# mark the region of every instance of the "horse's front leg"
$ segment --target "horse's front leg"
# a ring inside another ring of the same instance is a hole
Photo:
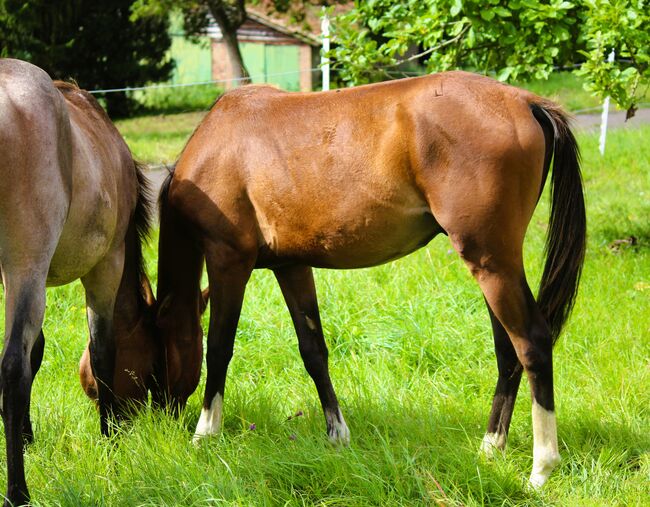
[[[31,375],[32,383],[41,366],[44,353],[45,341],[42,328],[32,348],[30,356]],[[26,413],[24,418],[23,431],[23,439],[25,444],[31,444],[34,439],[33,427],[32,426],[30,412],[31,403],[28,401]]]
[[[113,381],[115,362],[115,339],[113,327],[113,317],[116,297],[122,275],[124,263],[124,252],[123,247],[108,255],[81,279],[85,289],[86,295],[87,317],[90,335],[90,346],[91,366],[97,385],[101,433],[107,437],[110,433],[110,422],[115,404],[115,397],[113,391]]]
[[[276,276],[292,318],[299,342],[299,349],[306,369],[315,383],[326,419],[328,436],[332,443],[349,444],[350,438],[350,432],[341,413],[336,395],[333,388],[328,369],[328,352],[321,325],[315,285],[311,268],[306,266],[292,266],[273,270]]]
[[[24,468],[23,441],[24,422],[28,416],[28,409],[31,395],[32,371],[30,356],[42,325],[45,307],[45,282],[47,267],[32,266],[32,270],[13,271],[11,267],[5,267],[4,279],[6,300],[5,305],[6,326],[5,331],[5,343],[0,370],[0,388],[2,395],[2,416],[5,431],[7,460],[7,492],[5,498],[5,505],[23,505],[29,503],[29,494],[26,482]]]
[[[206,359],[207,367],[207,376],[202,410],[193,439],[196,444],[202,437],[217,434],[221,431],[224,391],[228,366],[233,354],[234,342],[246,285],[255,263],[254,253],[249,254],[235,250],[226,244],[210,245],[206,249],[206,263],[210,286],[210,321],[208,334]]]

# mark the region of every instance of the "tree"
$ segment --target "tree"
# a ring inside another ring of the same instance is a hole
[[[348,84],[358,84],[387,78],[410,62],[422,63],[429,72],[460,68],[491,74],[503,81],[546,78],[554,68],[581,65],[578,73],[585,77],[589,89],[602,97],[610,95],[619,107],[628,109],[628,116],[633,114],[640,97],[650,81],[650,12],[644,0],[582,0],[574,2],[555,0],[543,3],[532,0],[490,0],[486,2],[471,0],[371,0],[356,1],[354,10],[337,18],[333,24],[335,48],[330,55],[340,78]],[[616,50],[617,60],[609,64],[605,59],[612,48]]]
[[[500,80],[547,77],[558,61],[570,61],[576,35],[576,8],[573,3],[556,0],[546,4],[529,0],[491,0],[487,2],[475,0],[404,0],[376,0],[367,2],[356,1],[354,10],[337,18],[333,24],[336,47],[333,52],[334,66],[343,80],[351,84],[372,81],[385,76],[399,65],[416,60],[424,64],[429,72],[456,68],[467,68],[482,72],[494,71]]]
[[[160,16],[167,15],[174,9],[178,9],[183,13],[185,31],[190,37],[205,33],[211,15],[220,28],[233,72],[233,77],[241,83],[250,82],[250,75],[243,61],[237,37],[237,31],[245,21],[247,17],[245,0],[137,0],[134,5],[132,17],[136,19],[145,18],[152,15]],[[269,11],[281,13],[288,13],[294,22],[304,19],[305,9],[311,5],[329,5],[341,2],[341,0],[249,0],[248,4],[265,7]]]
[[[226,47],[234,78],[243,83],[250,81],[250,75],[243,61],[237,37],[237,31],[246,19],[245,0],[137,0],[133,8],[132,19],[146,19],[152,16],[168,16],[173,9],[179,9],[183,15],[185,32],[191,36],[199,35],[205,32],[211,15],[219,26]]]
[[[226,46],[230,62],[234,73],[234,77],[243,83],[250,82],[250,75],[244,64],[237,38],[237,31],[246,19],[246,13],[244,0],[207,0],[210,11],[215,20],[219,26]]]
[[[147,82],[165,80],[169,78],[173,65],[165,56],[171,42],[168,32],[168,17],[155,17],[134,21],[129,20],[130,10],[133,0],[106,0],[99,2],[92,0],[37,0],[29,2],[18,0],[0,0],[0,51],[3,56],[11,56],[27,60],[44,69],[55,79],[75,79],[82,88],[91,90],[143,85]],[[128,114],[131,102],[125,92],[105,94],[108,112],[112,116],[120,116]]]
[[[583,27],[584,37],[588,40],[587,49],[582,54],[587,58],[577,73],[585,77],[588,89],[602,97],[609,96],[622,108],[627,110],[627,119],[633,116],[639,101],[650,84],[650,11],[644,1],[617,0],[611,1],[589,0],[585,2],[586,8]],[[606,62],[606,56],[614,49],[617,59],[613,62]]]

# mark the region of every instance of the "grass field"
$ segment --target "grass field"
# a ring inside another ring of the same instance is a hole
[[[100,437],[97,412],[78,386],[77,363],[87,339],[82,290],[78,283],[49,291],[45,324],[46,347],[44,363],[34,385],[32,408],[36,437],[26,456],[27,476],[35,506],[318,505],[335,506],[396,505],[650,505],[650,143],[650,128],[612,131],[604,159],[597,154],[597,139],[592,135],[580,135],[589,222],[589,248],[579,297],[573,316],[556,347],[555,369],[559,440],[563,461],[541,492],[530,492],[525,485],[532,463],[530,400],[525,380],[516,406],[507,453],[490,461],[479,458],[477,450],[487,421],[496,374],[488,316],[480,292],[444,236],[409,257],[374,269],[343,272],[318,270],[316,275],[323,321],[329,346],[332,377],[353,438],[350,448],[336,449],[327,444],[324,422],[314,386],[303,368],[289,316],[270,272],[256,272],[248,288],[226,390],[224,434],[193,447],[190,440],[199,415],[203,383],[178,421],[146,409],[111,440]],[[194,124],[160,126],[158,145],[140,140],[137,119],[120,126],[136,153],[157,153],[174,141],[181,146]],[[532,286],[539,280],[548,207],[545,195],[531,223],[526,244],[526,267]],[[5,489],[4,444],[0,446],[0,488]],[[155,270],[154,247],[146,254],[151,275]],[[288,420],[300,410],[305,414]]]

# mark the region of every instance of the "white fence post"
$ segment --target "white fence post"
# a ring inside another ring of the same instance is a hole
[[[322,79],[322,90],[329,90],[330,86],[330,68],[329,59],[326,55],[330,49],[330,21],[324,7],[321,22],[322,44],[321,57]]]
[[[610,97],[608,96],[604,99],[603,108],[601,119],[601,130],[599,144],[599,150],[602,156],[604,156],[606,140],[607,128]],[[610,62],[614,62],[615,56],[615,52],[613,49],[608,56],[607,61]]]

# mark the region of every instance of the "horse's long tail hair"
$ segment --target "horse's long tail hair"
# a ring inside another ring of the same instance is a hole
[[[544,130],[547,141],[547,171],[550,164],[550,154],[553,153],[553,169],[551,179],[551,204],[548,233],[545,247],[546,259],[537,301],[541,311],[548,323],[554,344],[574,305],[586,250],[586,216],[580,168],[580,157],[578,145],[570,127],[568,117],[559,106],[549,101],[541,100],[531,106],[533,114]]]

